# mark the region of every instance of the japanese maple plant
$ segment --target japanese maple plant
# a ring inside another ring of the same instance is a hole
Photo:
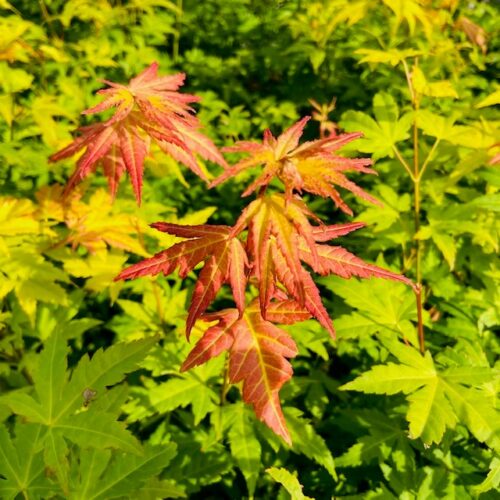
[[[364,278],[379,277],[413,284],[406,277],[365,262],[342,247],[328,242],[363,227],[364,223],[325,224],[308,207],[302,195],[306,193],[330,198],[339,209],[352,216],[352,211],[343,200],[338,187],[373,203],[379,202],[345,176],[350,170],[374,175],[370,158],[344,158],[337,152],[346,144],[360,137],[361,133],[333,134],[314,141],[299,142],[309,117],[304,117],[276,138],[268,129],[261,142],[241,141],[224,151],[245,154],[237,164],[229,166],[212,142],[199,131],[200,125],[188,104],[198,99],[193,96],[176,92],[185,79],[183,74],[159,77],[157,73],[158,65],[154,63],[126,86],[108,82],[109,88],[98,92],[106,97],[102,103],[84,112],[88,114],[116,108],[115,114],[107,121],[81,128],[81,134],[72,144],[53,156],[51,160],[59,160],[86,148],[68,185],[68,190],[101,164],[107,177],[113,196],[122,173],[128,171],[137,199],[140,203],[144,161],[150,150],[151,140],[157,142],[161,149],[205,179],[195,157],[196,153],[224,167],[224,172],[208,186],[213,187],[250,168],[261,167],[261,171],[242,194],[255,196],[232,225],[184,225],[162,222],[151,224],[156,229],[183,239],[169,248],[122,271],[116,279],[121,280],[162,273],[167,276],[177,269],[182,279],[199,264],[203,264],[194,287],[186,321],[187,339],[197,319],[210,324],[183,364],[181,370],[187,370],[227,351],[229,360],[228,378],[231,383],[242,383],[242,395],[245,402],[252,404],[258,418],[290,444],[290,438],[280,405],[279,390],[293,375],[289,359],[297,355],[297,347],[289,333],[277,325],[288,325],[313,317],[335,338],[335,330],[311,273]],[[213,312],[206,312],[223,285],[230,285],[236,307]]]

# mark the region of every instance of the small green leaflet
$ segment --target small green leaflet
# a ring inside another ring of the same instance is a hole
[[[314,500],[309,497],[305,496],[302,491],[302,486],[299,482],[296,476],[295,476],[287,470],[283,468],[272,467],[265,470],[274,480],[282,485],[290,495],[292,500]]]
[[[360,420],[363,426],[366,427],[369,433],[363,436],[341,456],[335,459],[336,467],[356,467],[362,464],[369,464],[374,461],[383,462],[394,456],[395,450],[406,452],[411,456],[411,450],[409,450],[407,434],[402,427],[402,422],[398,419],[389,418],[380,412],[376,411],[372,411],[368,413],[366,412],[360,417],[347,411],[346,416],[349,422],[353,420]]]
[[[13,290],[22,308],[33,324],[35,319],[37,303],[42,302],[56,304],[63,306],[67,304],[67,295],[61,284],[69,281],[67,274],[42,256],[35,244],[31,248],[25,245],[21,247],[14,247],[6,254],[0,254],[0,277],[6,282],[5,291]]]
[[[491,461],[490,470],[486,478],[483,482],[478,485],[474,487],[476,494],[480,494],[489,491],[493,489],[498,489],[500,482],[500,459],[496,457]]]
[[[225,426],[229,429],[228,436],[231,454],[235,459],[245,479],[247,486],[249,498],[253,498],[261,467],[261,446],[255,434],[254,428],[256,420],[250,410],[242,404],[237,404],[224,407]]]
[[[190,373],[183,373],[181,376],[173,378],[151,389],[150,394],[150,400],[153,407],[162,414],[171,411],[176,408],[183,407],[191,404],[193,413],[195,417],[195,424],[198,424],[209,412],[213,410],[218,399],[218,394],[212,389],[208,383],[209,378],[203,376],[208,370],[201,369],[196,372]]]
[[[295,408],[284,408],[284,412],[293,443],[292,451],[296,453],[301,453],[324,467],[333,479],[337,479],[333,457],[327,445],[324,440],[315,430],[308,419],[305,418],[300,410]]]

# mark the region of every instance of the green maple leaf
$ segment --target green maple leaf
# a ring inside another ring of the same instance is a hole
[[[420,437],[426,445],[440,442],[446,429],[454,428],[457,422],[463,423],[479,441],[487,443],[492,449],[500,448],[500,421],[496,410],[487,395],[479,389],[472,386],[491,381],[494,375],[492,370],[479,366],[470,366],[465,369],[460,367],[449,367],[442,370],[438,370],[428,350],[423,357],[414,348],[391,341],[383,342],[389,350],[400,362],[375,366],[340,388],[344,390],[355,390],[366,393],[383,394],[389,395],[399,393],[406,393],[409,406],[406,417],[409,423],[410,437],[414,439]]]
[[[326,287],[342,297],[348,305],[357,310],[349,314],[339,316],[336,320],[336,326],[339,337],[344,339],[355,338],[361,338],[377,333],[398,334],[406,338],[415,345],[417,345],[415,329],[411,321],[416,321],[415,299],[413,293],[406,287],[380,280],[359,281],[355,280],[341,280],[334,277],[327,277],[320,280]]]
[[[172,411],[177,408],[184,407],[191,405],[195,419],[195,424],[198,424],[209,412],[213,410],[218,399],[218,394],[207,385],[208,378],[204,377],[200,370],[196,373],[186,373],[179,377],[173,378],[151,389],[150,394],[150,400],[153,407],[161,413],[166,413]]]
[[[45,466],[40,444],[40,437],[43,432],[42,426],[37,424],[18,424],[15,428],[16,435],[13,440],[4,425],[0,425],[0,475],[4,477],[0,479],[0,498],[7,500],[17,498],[20,494],[25,498],[50,498],[58,489],[54,484],[50,482],[45,473]]]
[[[251,499],[254,495],[261,468],[261,446],[255,434],[255,420],[248,408],[241,404],[237,404],[224,407],[224,427],[229,429],[228,438],[232,456],[236,461],[246,481],[249,496]]]
[[[412,113],[407,113],[400,117],[397,105],[393,97],[385,93],[377,93],[373,99],[374,118],[362,112],[356,111],[348,111],[342,115],[342,119],[340,123],[341,127],[347,131],[363,131],[364,137],[357,142],[356,147],[358,151],[373,154],[373,158],[394,157],[394,148],[397,143],[408,139],[409,135],[409,131],[412,121]]]
[[[159,446],[146,446],[143,455],[135,455],[124,453],[119,453],[113,456],[109,450],[82,450],[77,475],[78,481],[74,486],[73,497],[89,500],[102,500],[112,498],[176,498],[185,496],[183,490],[170,481],[161,481],[157,477],[168,465],[177,452],[176,446],[173,442]]]
[[[290,495],[292,500],[312,500],[311,497],[305,496],[302,491],[303,487],[300,483],[296,476],[295,476],[287,470],[283,468],[272,467],[265,470],[276,482],[281,484]]]
[[[137,341],[126,344],[116,344],[105,351],[98,350],[91,359],[87,356],[83,357],[71,375],[67,369],[68,347],[57,330],[48,340],[38,359],[38,365],[33,374],[34,391],[29,392],[24,389],[8,393],[0,399],[11,411],[25,420],[39,425],[43,431],[39,438],[40,445],[44,450],[45,465],[53,472],[64,489],[68,486],[67,440],[75,444],[86,447],[90,446],[100,449],[113,448],[140,454],[142,449],[138,441],[125,427],[124,423],[118,421],[119,405],[113,405],[117,395],[108,403],[106,400],[107,393],[116,393],[105,388],[121,381],[126,373],[133,371],[156,340],[152,338]]]
[[[400,420],[388,418],[380,412],[370,411],[357,416],[348,412],[349,423],[353,418],[359,420],[362,425],[368,429],[368,434],[363,436],[343,454],[334,461],[338,467],[354,467],[364,464],[368,464],[375,460],[381,462],[385,462],[391,457],[395,456],[394,450],[403,450],[410,457],[411,453],[408,449],[408,442],[407,433],[402,429]]]
[[[284,411],[292,439],[293,444],[292,451],[306,456],[325,468],[333,479],[337,479],[333,457],[324,439],[318,434],[309,420],[304,417],[301,411],[295,408],[285,408]]]
[[[53,265],[50,261],[46,260],[35,245],[25,245],[10,248],[8,253],[0,255],[0,277],[4,283],[0,292],[0,297],[12,290],[24,311],[33,323],[35,319],[37,303],[42,302],[63,305],[67,305],[67,298],[65,290],[59,283],[64,283],[69,281],[67,274]]]
[[[475,486],[474,489],[475,493],[478,494],[489,491],[496,488],[500,485],[500,459],[496,457],[491,460],[489,473],[483,482]]]

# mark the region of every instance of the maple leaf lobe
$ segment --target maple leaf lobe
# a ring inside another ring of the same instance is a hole
[[[230,284],[236,303],[242,313],[244,306],[244,292],[247,281],[247,272],[248,262],[244,248],[239,240],[231,235],[231,230],[230,226],[214,225],[196,225],[188,226],[162,222],[150,225],[156,229],[178,237],[186,239],[155,255],[123,270],[114,280],[134,279],[141,276],[163,274],[168,275],[178,269],[180,277],[185,278],[194,268],[198,264],[204,261],[204,265],[195,284],[186,322],[186,334],[188,338],[196,321],[206,310],[224,284]]]

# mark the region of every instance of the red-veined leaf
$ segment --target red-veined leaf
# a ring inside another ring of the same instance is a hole
[[[195,346],[182,366],[183,371],[206,362],[226,350],[229,350],[229,379],[231,383],[243,382],[242,392],[243,400],[253,406],[257,417],[290,444],[291,442],[279,401],[279,391],[285,382],[291,378],[293,371],[287,359],[297,355],[297,347],[289,334],[263,318],[257,301],[253,301],[245,310],[242,316],[235,308],[203,316],[208,321],[218,320],[217,324],[210,327]],[[277,316],[290,318],[290,314],[294,314],[296,318],[304,318],[304,313],[291,301],[281,303],[273,303],[272,310]]]
[[[178,267],[180,277],[186,277],[198,263],[205,262],[195,285],[188,313],[186,328],[186,334],[188,338],[195,321],[200,317],[215,298],[223,284],[230,284],[238,307],[243,311],[244,303],[244,291],[246,283],[246,270],[248,263],[244,250],[240,242],[231,235],[231,228],[227,226],[204,225],[192,226],[185,226],[161,222],[151,225],[157,229],[182,238],[190,238],[175,245],[122,271],[116,279],[131,279],[148,275],[155,275],[161,272],[165,275],[171,274]]]
[[[329,197],[342,210],[349,214],[353,214],[334,186],[339,186],[372,203],[381,204],[378,200],[371,196],[345,176],[343,172],[356,171],[371,174],[377,173],[368,166],[372,163],[370,159],[351,159],[342,157],[336,154],[337,150],[346,144],[362,136],[359,132],[328,137],[314,141],[308,141],[299,146],[299,140],[309,117],[304,117],[276,138],[267,130],[262,143],[244,141],[226,149],[227,151],[249,153],[248,157],[226,170],[209,185],[213,187],[249,168],[260,165],[264,168],[257,178],[243,193],[243,197],[262,187],[267,186],[276,176],[284,183],[287,199],[291,199],[294,192],[299,193],[306,191],[324,197]]]
[[[210,139],[204,136],[199,130],[201,126],[189,104],[198,101],[199,97],[175,92],[184,83],[185,74],[180,74],[161,77],[157,76],[158,64],[155,62],[126,85],[105,81],[109,87],[97,92],[105,98],[101,103],[83,112],[85,114],[98,113],[115,107],[114,115],[107,121],[79,129],[82,135],[78,137],[68,146],[50,157],[50,161],[58,161],[73,155],[82,149],[87,148],[79,161],[75,172],[68,183],[67,190],[72,188],[100,164],[102,164],[112,192],[114,195],[124,165],[129,173],[138,204],[141,200],[141,190],[145,157],[150,153],[150,138],[159,144],[162,150],[184,164],[196,174],[206,180],[206,176],[197,163],[195,156],[197,154],[224,167],[228,166],[221,154]],[[106,155],[112,150],[111,158]]]

